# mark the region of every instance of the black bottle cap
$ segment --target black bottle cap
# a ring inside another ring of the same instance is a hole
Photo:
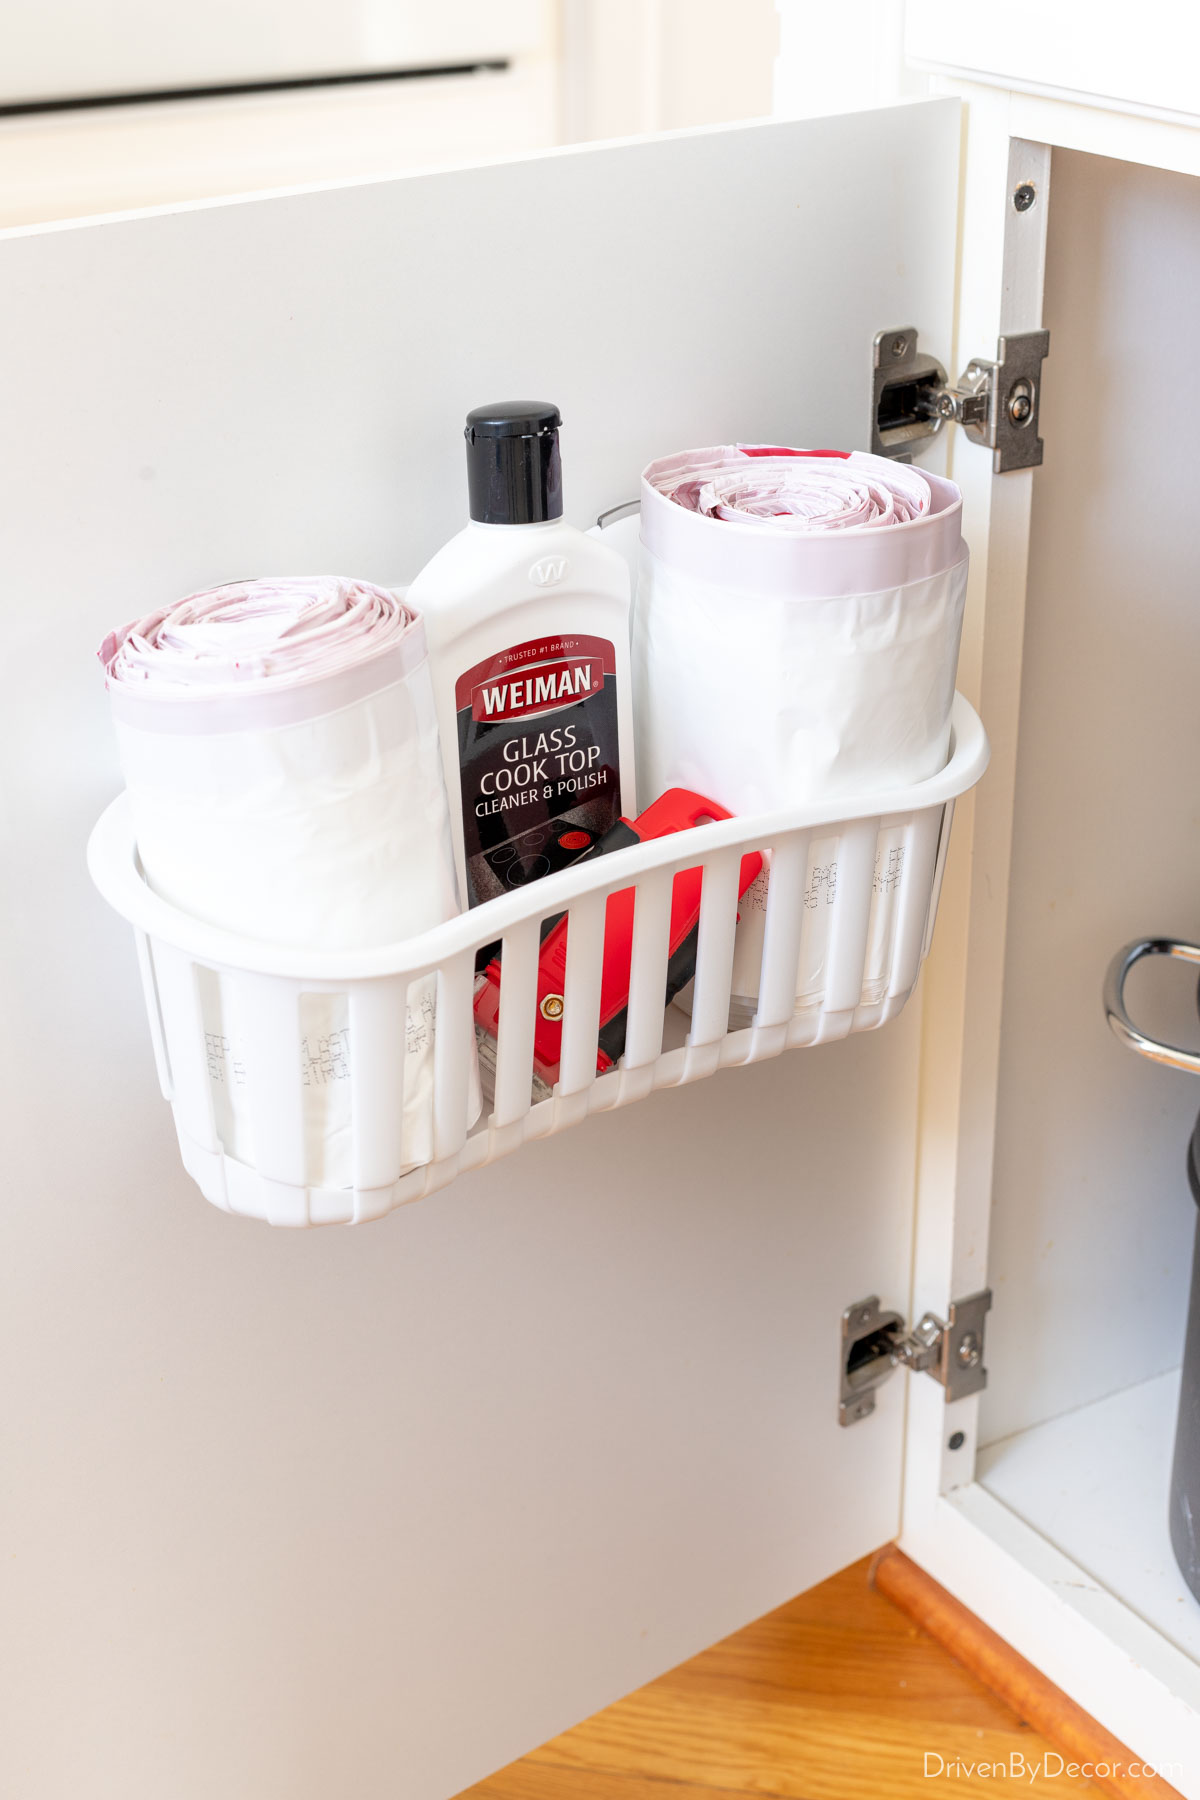
[[[537,402],[504,402],[476,408],[467,415],[466,430],[470,519],[491,524],[524,524],[562,517],[561,465],[558,433],[562,418],[553,404]]]

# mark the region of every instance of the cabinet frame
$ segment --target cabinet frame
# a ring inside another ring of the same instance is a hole
[[[959,684],[985,717],[993,751],[988,779],[960,810],[959,832],[948,862],[938,941],[926,971],[918,1139],[918,1196],[911,1317],[986,1285],[1023,644],[1033,475],[1026,471],[993,477],[985,459],[960,439],[952,445],[950,473],[964,491],[964,527],[974,558]],[[907,1397],[902,1549],[1135,1752],[1162,1770],[1189,1796],[1200,1794],[1200,1670],[1194,1661],[973,1479],[980,1401],[969,1397],[948,1409],[940,1388],[914,1380]],[[946,77],[932,86],[964,101],[964,150],[955,367],[988,350],[998,334],[1040,326],[1053,149],[1062,148],[1200,175],[1200,131],[1189,123]],[[1010,197],[1023,181],[1034,185],[1038,203],[1018,214]],[[947,1440],[961,1430],[967,1443],[951,1452]]]

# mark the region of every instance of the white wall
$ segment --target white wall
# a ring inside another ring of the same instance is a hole
[[[905,0],[777,0],[780,32],[774,91],[774,110],[778,117],[807,117],[888,105],[926,94],[927,79],[907,67],[904,54]]]
[[[778,35],[775,0],[739,0],[732,8],[726,0],[563,0],[562,14],[565,67],[564,141],[586,141],[770,115],[772,108],[773,67]]]
[[[1200,704],[1200,563],[1197,558],[1196,421],[1200,414],[1200,366],[1195,355],[1196,294],[1200,291],[1200,181],[1059,150],[1054,153],[1045,316],[1052,337],[1041,411],[1046,463],[1036,477],[1028,598],[990,1267],[996,1300],[988,1331],[991,1383],[982,1403],[983,1437],[993,1440],[1173,1366],[1180,1356],[1195,1210],[1184,1182],[1184,1148],[1200,1102],[1200,1082],[1134,1058],[1109,1035],[1100,1008],[1100,984],[1109,955],[1130,938],[1164,932],[1200,940]],[[1198,1041],[1194,977],[1175,964],[1130,983],[1130,1001],[1148,1025]]]

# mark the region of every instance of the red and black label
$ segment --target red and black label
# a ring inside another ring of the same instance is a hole
[[[615,653],[611,641],[587,636],[562,635],[524,642],[499,653],[462,674],[455,685],[466,867],[471,906],[572,864],[621,816]]]

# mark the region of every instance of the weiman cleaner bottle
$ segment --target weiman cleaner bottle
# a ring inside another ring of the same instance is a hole
[[[466,424],[470,522],[419,574],[407,598],[424,615],[461,893],[472,906],[566,866],[584,854],[623,814],[636,814],[628,627],[630,595],[627,565],[615,551],[563,521],[558,409],[543,403],[509,402],[472,410]]]

